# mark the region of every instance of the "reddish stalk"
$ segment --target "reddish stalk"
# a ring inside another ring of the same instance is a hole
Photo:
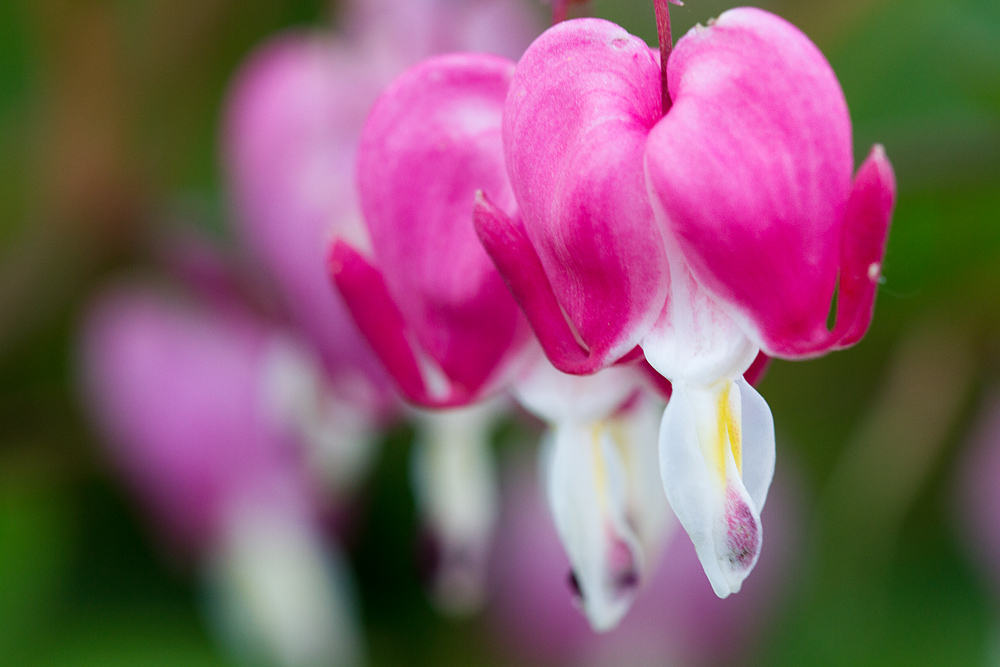
[[[669,11],[669,4],[683,4],[677,0],[654,0],[654,5],[659,43],[661,64],[662,113],[666,115],[672,105],[668,87],[667,71],[668,61],[673,48]]]
[[[552,25],[555,25],[569,18],[569,7],[574,4],[587,6],[582,9],[584,15],[589,14],[590,4],[591,0],[552,0]],[[579,14],[579,11],[574,14]]]
[[[552,25],[555,25],[565,20],[566,20],[568,12],[568,5],[570,0],[553,0],[552,5]]]

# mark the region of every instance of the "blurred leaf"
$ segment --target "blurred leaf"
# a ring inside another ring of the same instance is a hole
[[[862,156],[874,142],[884,143],[896,167],[902,191],[944,182],[963,183],[970,180],[993,183],[1000,172],[1000,50],[1000,4],[989,0],[896,0],[872,15],[871,19],[826,52],[841,82],[852,113],[858,156]]]
[[[40,657],[30,663],[33,667],[88,667],[128,665],[147,667],[198,667],[219,666],[229,664],[217,654],[201,632],[188,618],[179,618],[169,612],[154,609],[144,613],[136,613],[128,608],[78,619],[74,624],[57,630]]]
[[[64,497],[46,481],[24,469],[24,465],[7,457],[0,464],[0,570],[0,654],[13,654],[19,641],[49,613],[54,605],[68,565],[68,548],[71,532]]]

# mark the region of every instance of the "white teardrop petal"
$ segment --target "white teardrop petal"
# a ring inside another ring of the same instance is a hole
[[[693,388],[683,384],[675,384],[673,394],[665,412],[660,434],[660,453],[661,473],[666,495],[678,519],[689,535],[714,591],[723,598],[739,590],[743,580],[755,565],[760,549],[762,533],[758,510],[744,486],[736,459],[742,447],[740,421],[741,404],[738,386],[730,380],[707,389]]]
[[[770,409],[763,397],[743,378],[739,377],[736,381],[742,401],[742,473],[743,483],[759,512],[763,510],[766,498],[774,473],[776,455],[774,425]]]
[[[621,458],[612,442],[596,433],[594,428],[575,422],[564,422],[556,426],[548,467],[547,494],[556,527],[568,555],[581,596],[583,609],[594,630],[601,631],[611,629],[621,620],[633,601],[644,564],[641,544],[627,517],[627,477]]]
[[[436,411],[417,411],[417,434],[413,450],[412,468],[413,484],[421,519],[433,542],[434,559],[431,586],[434,600],[444,611],[457,614],[472,613],[485,603],[488,556],[498,512],[498,493],[494,458],[488,436],[499,407],[489,402],[473,406]]]

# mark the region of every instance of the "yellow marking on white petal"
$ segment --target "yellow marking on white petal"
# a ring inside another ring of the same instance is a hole
[[[719,394],[716,411],[717,417],[717,434],[716,463],[721,479],[726,480],[725,463],[726,446],[730,447],[738,473],[742,476],[742,457],[741,426],[738,419],[733,413],[730,397],[730,393],[733,383],[727,382]]]
[[[732,411],[732,404],[730,400],[730,389],[734,386],[731,382],[727,387],[726,392],[726,417],[730,446],[737,469],[742,479],[742,438],[741,415],[734,415]]]

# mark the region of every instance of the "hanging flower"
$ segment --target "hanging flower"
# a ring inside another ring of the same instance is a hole
[[[407,66],[432,53],[456,48],[493,51],[515,57],[537,33],[530,13],[524,3],[508,0],[411,0],[407,2],[356,0],[344,4],[342,31],[289,32],[267,41],[246,60],[232,84],[225,109],[223,153],[237,232],[259,266],[259,273],[272,284],[294,327],[323,362],[342,432],[350,421],[355,439],[369,440],[397,407],[388,377],[355,326],[338,295],[330,290],[325,267],[326,242],[334,235],[348,239],[359,248],[368,248],[367,232],[358,209],[354,173],[358,140],[366,115],[381,89]],[[289,405],[301,404],[293,395],[312,380],[293,366],[276,370],[276,381],[288,389]]]
[[[522,307],[553,365],[567,372],[590,373],[630,356],[638,344],[650,364],[674,385],[660,433],[660,467],[668,500],[692,539],[715,592],[723,597],[738,590],[759,556],[762,538],[760,515],[774,468],[774,432],[769,406],[741,377],[759,353],[786,358],[810,357],[858,342],[870,321],[895,194],[892,168],[877,145],[852,180],[851,125],[840,85],[822,54],[801,32],[778,17],[757,9],[730,10],[706,27],[695,27],[671,50],[665,0],[657,0],[662,57],[615,24],[592,18],[559,23],[535,41],[518,64],[504,110],[503,145],[519,215],[511,216],[485,199],[478,205],[476,223],[483,242]],[[836,324],[829,330],[825,323],[836,293]]]

